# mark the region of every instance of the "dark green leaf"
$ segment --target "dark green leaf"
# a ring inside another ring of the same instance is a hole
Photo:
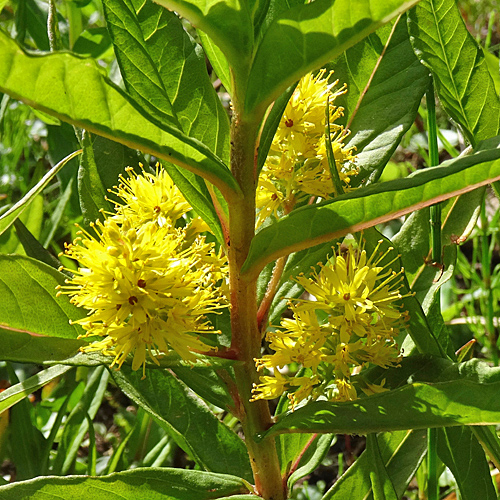
[[[100,135],[175,163],[197,173],[214,184],[227,196],[238,193],[239,187],[225,164],[208,149],[205,145],[181,132],[172,121],[157,122],[152,118],[148,119],[136,109],[136,104],[120,89],[109,81],[95,61],[77,57],[68,53],[55,53],[47,55],[27,55],[15,42],[0,31],[0,90],[14,97],[63,120]]]
[[[403,495],[427,451],[426,431],[398,431],[390,433],[385,433],[377,436],[383,461],[399,498]],[[367,454],[363,453],[324,496],[322,500],[343,500],[347,498],[372,500],[371,484],[369,480],[369,472],[372,468],[372,464]]]
[[[500,103],[482,51],[468,31],[455,0],[421,0],[410,13],[409,29],[415,51],[419,58],[433,73],[438,94],[446,111],[462,128],[469,141],[474,145],[479,141],[497,135],[500,129]]]
[[[302,207],[260,231],[252,242],[248,256],[242,270],[250,278],[255,277],[266,264],[281,256],[332,240],[351,232],[355,232],[392,219],[487,184],[500,178],[500,149],[497,148],[499,137],[481,143],[484,150],[479,150],[473,155],[444,162],[440,167],[418,171],[406,178],[369,186],[338,197],[334,200]]]
[[[75,42],[72,48],[72,51],[83,56],[97,58],[103,55],[111,46],[112,42],[107,29],[99,27],[97,28],[91,28],[82,32]]]
[[[89,497],[95,500],[109,500],[115,498],[126,500],[146,499],[151,500],[207,500],[221,498],[221,495],[230,495],[246,491],[244,484],[239,478],[228,475],[211,473],[200,471],[163,468],[138,468],[133,470],[121,472],[98,478],[91,478],[84,476],[69,476],[64,478],[50,477],[42,477],[34,480],[14,483],[7,486],[0,487],[0,500],[15,500],[31,498],[43,499],[56,497],[70,499]],[[231,499],[241,498],[246,500],[249,496],[239,496],[231,496]]]
[[[398,500],[394,487],[386,469],[385,464],[381,455],[377,438],[375,434],[372,433],[367,435],[367,440],[365,453],[367,454],[372,466],[369,472],[369,476],[372,487],[372,491],[374,500]]]
[[[120,372],[113,372],[113,377],[124,393],[157,419],[168,431],[177,443],[181,447],[203,468],[216,472],[221,471],[232,473],[251,481],[252,476],[248,456],[243,441],[220,421],[216,417],[209,409],[185,384],[178,380],[171,374],[165,371],[149,370],[145,379],[141,381],[141,373],[132,372],[129,367],[123,366]]]
[[[66,295],[56,296],[56,286],[64,284],[65,275],[47,265],[30,258],[16,255],[0,255],[0,295],[2,299],[0,303],[0,326],[5,326],[11,329],[55,337],[75,338],[84,331],[77,324],[69,325],[70,320],[77,320],[85,316],[85,312],[70,303]]]
[[[366,0],[338,0],[332,3],[331,0],[317,0],[310,3],[294,7],[285,11],[274,20],[265,33],[255,56],[248,82],[248,93],[245,105],[247,113],[263,113],[269,104],[275,99],[288,87],[308,71],[314,70],[337,57],[348,48],[393,18],[413,5],[415,1],[390,0],[382,2]]]
[[[497,495],[491,477],[489,466],[483,450],[470,428],[466,427],[451,427],[438,430],[437,449],[439,457],[452,472],[460,491],[461,500],[474,500],[478,499],[491,500],[497,500]]]

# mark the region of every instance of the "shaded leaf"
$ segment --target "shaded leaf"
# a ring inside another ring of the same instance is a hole
[[[201,467],[214,472],[222,471],[232,473],[248,480],[252,480],[252,476],[248,456],[243,441],[219,420],[209,409],[185,384],[178,380],[170,372],[150,370],[145,379],[141,381],[141,373],[132,372],[130,368],[123,366],[120,372],[113,372],[113,378],[126,395],[157,419],[166,428],[178,445],[186,451]]]
[[[394,487],[385,467],[385,464],[381,455],[377,438],[375,434],[368,434],[365,452],[368,456],[372,466],[370,469],[369,474],[374,500],[398,500]]]

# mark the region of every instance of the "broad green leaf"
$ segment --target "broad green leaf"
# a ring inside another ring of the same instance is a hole
[[[452,472],[460,491],[461,500],[474,500],[478,499],[491,500],[497,500],[497,495],[493,484],[487,459],[483,450],[470,428],[466,427],[451,427],[438,430],[437,447],[438,456]]]
[[[0,218],[0,234],[6,231],[21,214],[28,208],[30,203],[36,198],[53,178],[64,166],[70,160],[81,153],[80,150],[69,155],[57,164],[43,176],[39,183],[34,186],[24,197],[5,213]]]
[[[492,426],[475,426],[471,428],[476,438],[481,444],[487,453],[490,459],[497,467],[500,463],[500,439],[496,432],[496,428]]]
[[[214,184],[228,197],[239,192],[239,187],[225,164],[202,143],[185,135],[170,122],[157,123],[154,119],[137,110],[136,105],[131,98],[104,76],[101,69],[94,60],[80,58],[68,53],[55,53],[43,55],[28,55],[8,36],[0,31],[0,90],[16,98],[63,120],[95,133],[177,164],[202,176]]]
[[[53,380],[62,375],[72,368],[67,366],[57,365],[56,366],[50,367],[21,382],[6,389],[0,393],[0,414],[4,411]]]
[[[165,115],[173,114],[185,135],[196,139],[205,145],[222,160],[227,162],[229,153],[229,122],[227,113],[223,107],[208,77],[203,50],[184,29],[177,15],[150,1],[105,0],[103,4],[108,27],[112,37],[117,58],[128,93],[146,112],[161,122]]]
[[[317,0],[307,4],[297,6],[285,11],[274,20],[267,30],[257,50],[249,77],[245,109],[248,114],[255,112],[262,114],[270,103],[275,99],[289,86],[307,72],[318,68],[337,57],[347,49],[414,4],[415,0],[390,0],[382,2],[371,0],[338,0],[333,3],[329,0]]]
[[[146,499],[151,500],[201,500],[220,499],[222,495],[231,495],[248,491],[241,479],[233,476],[200,471],[165,468],[137,468],[133,470],[116,473],[101,477],[74,476],[60,477],[42,477],[29,481],[19,482],[0,487],[0,500],[15,500],[33,498],[43,499],[52,497],[71,499],[90,497],[95,500],[109,500],[115,498],[126,500]],[[229,497],[233,499],[240,498],[246,500],[249,496],[238,496]]]
[[[493,81],[496,93],[498,96],[500,93],[500,62],[499,58],[494,55],[487,50],[483,48],[483,52],[490,75]]]
[[[399,498],[403,495],[427,451],[426,431],[400,431],[389,433],[384,433],[377,436],[380,450],[385,467]],[[374,499],[369,478],[369,472],[372,468],[372,464],[368,455],[364,452],[335,483],[331,489],[326,493],[322,500],[343,500],[347,498],[370,500]]]
[[[140,373],[132,372],[129,367],[123,366],[120,371],[112,373],[114,379],[124,393],[153,416],[166,428],[177,444],[187,452],[201,467],[214,472],[222,471],[235,474],[248,480],[252,480],[252,475],[247,452],[242,440],[221,422],[217,418],[201,400],[183,383],[167,372],[152,370],[148,371],[146,378],[142,381]],[[162,397],[158,398],[159,393]]]
[[[67,338],[75,338],[84,332],[78,324],[69,325],[69,320],[77,320],[85,316],[85,312],[70,303],[66,295],[56,296],[56,286],[64,284],[65,275],[47,265],[30,258],[16,255],[0,255],[0,295],[2,299],[0,303],[0,327],[4,327],[25,332],[49,336]]]
[[[419,58],[433,73],[438,94],[445,110],[461,127],[468,140],[474,145],[480,141],[498,134],[500,129],[500,102],[488,70],[483,52],[467,29],[455,0],[421,0],[410,13],[409,30],[415,52]]]
[[[468,380],[456,380],[433,384],[415,383],[405,387],[351,402],[343,403],[313,402],[280,419],[270,430],[260,435],[261,438],[283,432],[306,432],[356,434],[364,434],[375,432],[466,425],[486,425],[500,423],[500,403],[496,401],[500,386],[500,382],[483,384]]]
[[[253,25],[249,2],[244,0],[156,0],[159,4],[189,20],[192,25],[206,33],[225,56],[233,70],[242,77],[246,74],[253,50]]]
[[[73,408],[64,425],[57,449],[57,454],[54,461],[52,472],[56,475],[64,475],[70,472],[82,441],[89,428],[88,416],[92,422],[101,404],[108,383],[109,373],[104,367],[97,367],[91,374],[86,384],[84,392],[78,404]]]
[[[429,85],[429,70],[419,62],[414,53],[409,40],[406,15],[402,15],[395,23],[386,25],[370,35],[349,49],[328,67],[336,71],[332,79],[339,79],[339,85],[346,83],[348,92],[339,100],[345,109],[345,124],[349,124],[351,134],[346,145],[356,147],[357,158],[356,163],[360,170],[359,174],[352,178],[352,186],[358,186],[363,182],[373,182],[378,180],[387,162],[394,152],[402,137],[414,122],[422,97]]]
[[[369,472],[370,483],[371,483],[374,500],[398,500],[394,487],[386,469],[384,461],[381,455],[377,438],[375,434],[372,433],[367,435],[367,440],[365,453],[367,454],[372,466]]]
[[[440,167],[418,171],[406,178],[369,186],[341,196],[333,200],[300,208],[259,232],[252,242],[247,259],[242,269],[248,279],[255,277],[266,264],[279,257],[297,251],[355,232],[392,219],[495,181],[500,178],[500,149],[497,148],[499,140],[498,137],[482,143],[482,149],[470,156],[451,160],[443,163]]]

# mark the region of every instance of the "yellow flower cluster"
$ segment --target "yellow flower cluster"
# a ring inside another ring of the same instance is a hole
[[[192,351],[207,352],[210,348],[199,335],[213,331],[205,315],[225,306],[224,291],[227,271],[225,257],[215,252],[213,244],[207,242],[200,232],[208,229],[197,218],[186,224],[185,215],[191,208],[165,171],[157,167],[156,175],[145,172],[138,176],[128,168],[128,177],[121,176],[119,186],[112,192],[123,201],[115,203],[116,213],[107,215],[104,221],[93,224],[94,236],[80,229],[78,239],[66,247],[66,255],[79,262],[79,269],[59,293],[70,294],[72,303],[89,311],[88,316],[76,322],[86,330],[86,336],[100,336],[104,338],[85,347],[84,351],[99,351],[114,356],[113,364],[121,366],[129,354],[133,352],[132,369],[137,370],[141,365],[145,371],[146,353],[158,365],[157,357],[173,349],[185,360],[193,361],[197,359]]]
[[[369,258],[362,244],[356,249],[352,244],[346,248],[340,247],[328,264],[322,267],[320,273],[313,272],[311,277],[299,276],[296,281],[314,298],[310,300],[299,300],[290,305],[294,319],[282,319],[281,329],[266,334],[269,345],[274,353],[255,360],[259,370],[266,368],[273,372],[274,376],[262,376],[258,385],[253,387],[253,400],[275,398],[288,391],[293,406],[305,399],[315,400],[319,398],[335,401],[344,401],[357,399],[357,391],[351,377],[354,368],[370,363],[386,368],[397,365],[400,359],[398,347],[394,339],[408,316],[402,312],[398,302],[401,298],[402,272],[396,273],[389,267],[397,258],[382,266],[392,249],[379,253],[380,242]],[[280,372],[279,368],[294,363],[304,368],[304,373],[295,377]],[[368,393],[384,390],[382,386],[369,385],[361,388]]]
[[[276,217],[289,212],[296,204],[311,196],[327,198],[335,192],[327,157],[325,135],[326,110],[328,105],[331,143],[336,165],[341,182],[348,188],[351,176],[356,175],[358,171],[353,164],[355,158],[352,148],[345,148],[343,141],[347,134],[342,126],[334,122],[343,115],[343,108],[333,104],[334,99],[347,91],[345,85],[335,91],[338,80],[328,84],[332,72],[325,76],[324,68],[314,76],[310,73],[300,80],[287,105],[278,127],[267,159],[260,176],[257,192],[258,226],[272,213]]]

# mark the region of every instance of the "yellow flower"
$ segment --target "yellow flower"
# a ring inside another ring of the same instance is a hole
[[[357,249],[352,244],[345,249],[339,246],[336,253],[319,273],[313,271],[311,277],[300,276],[295,280],[313,297],[308,300],[297,300],[289,305],[294,319],[282,319],[281,324],[282,329],[267,334],[268,345],[274,352],[255,360],[258,370],[265,368],[272,370],[294,362],[311,372],[311,377],[300,377],[282,376],[287,380],[279,385],[284,391],[305,384],[304,389],[289,395],[294,405],[304,399],[314,400],[319,397],[333,401],[346,401],[355,399],[357,395],[355,384],[351,380],[353,369],[371,363],[386,368],[397,365],[400,360],[399,349],[394,339],[407,318],[407,314],[402,312],[399,303],[403,297],[400,292],[402,285],[402,271],[395,273],[389,267],[398,257],[386,264],[382,264],[394,249],[388,249],[385,253],[379,252],[380,242],[369,258],[361,242]],[[264,385],[274,383],[268,376],[255,390],[263,399],[268,392]],[[274,385],[273,395],[278,391]]]
[[[327,157],[325,135],[325,118],[327,105],[329,106],[330,138],[339,176],[346,189],[349,189],[350,177],[359,173],[354,164],[355,158],[352,148],[346,148],[343,141],[348,134],[341,125],[335,123],[343,114],[343,107],[333,105],[334,99],[347,91],[345,85],[335,91],[339,80],[329,83],[332,72],[325,76],[326,71],[322,69],[314,77],[311,73],[300,80],[287,105],[278,127],[270,149],[269,154],[259,179],[256,204],[259,210],[257,222],[257,227],[271,214],[276,217],[289,213],[296,203],[302,202],[311,196],[316,197],[327,198],[335,192]]]
[[[93,225],[95,236],[81,230],[77,239],[66,247],[66,255],[79,262],[79,269],[60,291],[69,295],[72,303],[89,311],[88,316],[77,321],[86,331],[86,336],[100,335],[103,339],[83,348],[88,351],[99,351],[114,356],[113,364],[121,366],[129,354],[133,353],[132,369],[137,370],[141,365],[145,371],[146,354],[158,365],[157,357],[173,349],[185,360],[196,361],[193,351],[206,352],[210,350],[202,335],[213,330],[205,315],[225,306],[223,287],[215,286],[225,281],[227,272],[225,258],[215,252],[213,246],[194,230],[186,245],[189,228],[177,228],[172,224],[186,212],[186,202],[181,200],[179,205],[174,205],[166,198],[173,192],[175,201],[179,198],[165,172],[158,171],[158,182],[149,173],[134,177],[129,171],[128,188],[119,188],[117,192],[127,204],[117,204],[117,214]],[[161,210],[157,213],[149,208],[155,203],[160,203]],[[203,227],[198,224],[191,229]],[[161,193],[160,188],[168,193]]]

